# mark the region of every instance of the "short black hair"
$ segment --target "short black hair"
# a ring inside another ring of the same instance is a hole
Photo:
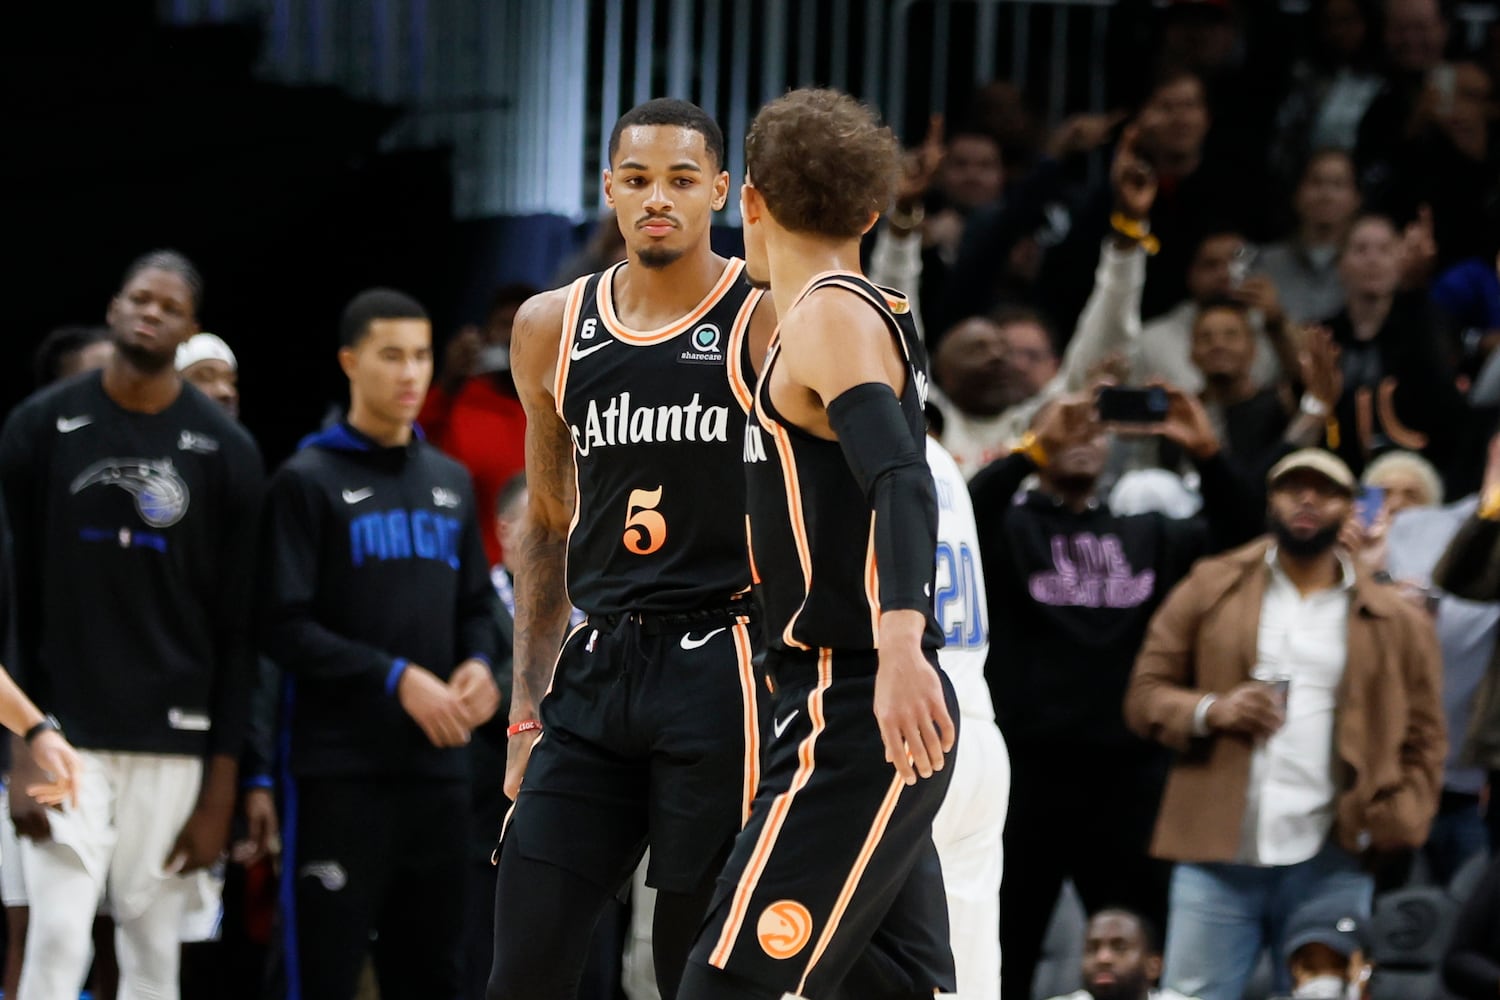
[[[722,169],[726,161],[724,136],[720,127],[706,111],[691,102],[669,98],[659,98],[648,101],[629,110],[617,120],[610,134],[608,146],[608,161],[613,165],[624,129],[638,126],[677,126],[695,131],[703,136],[707,152],[713,159],[715,168]]]
[[[180,252],[172,249],[157,249],[137,257],[127,268],[120,284],[122,290],[141,273],[147,270],[160,270],[179,275],[188,287],[194,315],[198,314],[203,304],[204,283],[200,272],[190,259]]]
[[[1213,296],[1199,305],[1196,316],[1201,317],[1211,311],[1229,311],[1235,313],[1248,323],[1249,319],[1249,308],[1245,303],[1227,296]],[[1196,317],[1193,325],[1196,326]]]
[[[40,388],[58,380],[65,358],[110,338],[108,327],[76,325],[55,328],[46,335],[36,349],[33,356],[33,372],[36,386]]]
[[[495,514],[497,518],[505,516],[507,509],[526,491],[527,481],[525,472],[520,472],[508,479],[497,493],[495,505]]]
[[[355,347],[368,334],[371,323],[384,319],[429,319],[428,315],[419,302],[404,292],[387,288],[372,288],[361,292],[348,303],[343,312],[340,324],[340,348]]]
[[[1152,919],[1129,907],[1120,905],[1107,905],[1089,914],[1089,920],[1108,914],[1123,916],[1135,921],[1141,933],[1146,953],[1153,955],[1162,955],[1164,947],[1164,940],[1160,930]]]

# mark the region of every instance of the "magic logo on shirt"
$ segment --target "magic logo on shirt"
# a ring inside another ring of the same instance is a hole
[[[187,513],[190,503],[190,494],[187,484],[175,468],[171,459],[107,458],[88,467],[70,483],[70,494],[77,495],[96,485],[117,486],[133,496],[135,510],[144,523],[152,528],[166,528],[177,524]]]
[[[351,559],[354,567],[361,567],[367,563],[409,559],[418,559],[442,562],[458,571],[460,564],[459,551],[463,525],[459,519],[424,509],[410,510],[371,511],[350,522]]]

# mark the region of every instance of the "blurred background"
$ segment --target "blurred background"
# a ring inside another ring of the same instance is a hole
[[[545,287],[591,233],[600,205],[601,139],[618,113],[649,96],[682,96],[704,104],[725,126],[735,184],[743,172],[739,138],[758,104],[790,87],[818,82],[843,88],[878,106],[910,146],[921,141],[931,112],[989,130],[1002,142],[1008,183],[1024,177],[1051,128],[1075,112],[1133,108],[1148,88],[1166,36],[1167,6],[1226,10],[1234,21],[1225,52],[1188,32],[1188,53],[1212,82],[1220,146],[1265,151],[1290,70],[1319,46],[1318,5],[1302,0],[1168,4],[1141,0],[365,0],[115,0],[101,4],[23,3],[9,6],[0,67],[6,93],[0,204],[12,314],[9,344],[25,353],[53,326],[98,322],[128,260],[152,247],[175,246],[197,261],[208,280],[202,326],[226,337],[241,358],[247,422],[275,462],[341,391],[332,353],[337,311],[354,291],[375,283],[407,288],[430,306],[440,335],[483,318],[492,290],[511,281]],[[1496,61],[1496,11],[1493,2],[1449,5],[1450,48]],[[13,364],[0,373],[0,404],[10,405],[31,388],[27,365]],[[1079,191],[1101,176],[1108,149],[1071,166]],[[733,249],[735,218],[724,213],[722,243]]]

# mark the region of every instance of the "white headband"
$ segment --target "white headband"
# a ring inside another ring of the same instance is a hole
[[[176,353],[175,368],[180,372],[205,360],[219,360],[229,365],[232,370],[237,370],[237,360],[233,352],[224,340],[211,333],[199,333],[180,345]]]

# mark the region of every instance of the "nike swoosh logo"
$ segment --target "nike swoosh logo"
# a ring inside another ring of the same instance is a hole
[[[373,496],[374,491],[370,488],[365,488],[357,491],[345,490],[342,491],[342,497],[345,502],[350,505],[357,504]]]
[[[779,739],[790,724],[800,712],[800,710],[794,710],[791,714],[780,720],[773,722],[773,730],[774,738]]]
[[[91,416],[85,415],[71,418],[58,417],[56,424],[56,428],[60,433],[67,434],[92,424],[93,420]]]
[[[578,346],[574,345],[570,351],[570,359],[573,361],[578,361],[610,345],[611,341],[607,340],[588,348],[580,350]]]
[[[681,640],[681,648],[685,650],[692,650],[702,647],[718,634],[726,630],[726,628],[719,628],[704,634],[700,639],[694,639],[692,633],[684,634]]]

